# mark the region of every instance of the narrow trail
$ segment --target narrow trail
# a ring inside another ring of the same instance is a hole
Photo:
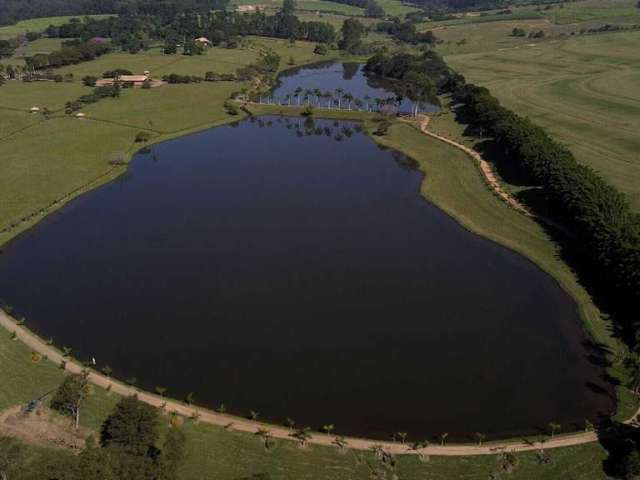
[[[479,153],[472,149],[455,141],[428,130],[428,126],[430,122],[430,117],[425,115],[418,115],[418,121],[420,129],[424,134],[437,139],[463,151],[478,163],[481,172],[486,182],[490,189],[511,207],[528,216],[532,217],[533,215],[526,207],[507,192],[503,188],[499,182],[491,166]]]
[[[492,455],[503,451],[522,452],[579,445],[597,441],[597,434],[591,431],[574,433],[555,437],[544,442],[504,441],[493,442],[482,445],[431,445],[425,448],[414,450],[408,445],[397,442],[383,441],[347,437],[344,448],[356,450],[369,450],[380,447],[391,454],[400,454],[446,456]],[[254,434],[261,430],[266,430],[272,438],[295,441],[291,436],[292,430],[282,426],[263,423],[220,413],[207,409],[189,405],[126,385],[114,379],[90,370],[87,379],[93,384],[124,396],[137,395],[140,400],[168,413],[173,412],[185,417],[191,417],[197,412],[198,421],[237,431]],[[22,326],[0,309],[0,325],[9,331],[16,333],[16,338],[34,351],[47,356],[48,360],[57,364],[66,361],[66,371],[73,373],[82,373],[86,368],[69,358],[65,358],[62,353]],[[307,444],[338,447],[335,442],[337,436],[318,433],[312,433]],[[631,424],[638,413],[637,411],[633,418],[625,423]]]

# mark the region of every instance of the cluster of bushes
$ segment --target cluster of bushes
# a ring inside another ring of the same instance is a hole
[[[638,324],[633,312],[640,303],[640,215],[632,213],[625,197],[590,168],[579,164],[568,149],[554,140],[541,128],[506,108],[485,88],[465,83],[463,77],[457,76],[454,91],[454,99],[464,105],[465,113],[472,127],[491,137],[509,162],[525,182],[542,188],[549,210],[572,238],[567,240],[571,250],[570,256],[578,265],[590,284],[598,288],[610,309],[615,313],[620,330],[631,343],[636,343]]]
[[[397,17],[392,20],[380,22],[376,25],[376,31],[390,35],[404,42],[414,44],[423,44],[432,45],[438,42],[432,31],[422,32],[417,32],[414,22],[410,21],[400,21]]]
[[[237,77],[233,74],[221,74],[209,71],[205,73],[205,75],[204,80],[209,82],[226,81],[235,81]]]
[[[105,78],[117,78],[123,75],[130,75],[134,74],[130,70],[121,68],[119,68],[112,70],[103,72],[102,77]]]
[[[279,67],[281,59],[279,55],[271,51],[263,54],[260,59],[256,64],[251,64],[237,69],[236,76],[237,80],[242,81],[252,80],[256,78],[263,77],[267,80],[271,79]]]
[[[181,75],[174,73],[170,73],[172,74],[162,76],[162,80],[170,84],[178,84],[199,83],[205,80],[201,77],[192,75]]]
[[[0,39],[0,58],[5,57],[11,57],[14,53],[15,50],[19,44],[18,39]]]
[[[22,78],[22,82],[45,81],[53,81],[57,83],[65,82],[70,83],[74,81],[74,77],[73,73],[68,73],[64,75],[54,73],[52,70],[48,70],[44,72],[37,72],[29,71],[25,72]]]
[[[369,58],[364,67],[364,71],[386,78],[396,80],[402,82],[411,82],[411,74],[427,75],[433,83],[439,87],[445,85],[452,76],[452,72],[440,55],[430,49],[422,54],[417,55],[406,53],[400,53],[393,55],[389,55],[383,52],[379,52]]]
[[[511,36],[518,37],[526,37],[528,36],[530,38],[541,39],[545,37],[545,32],[541,30],[540,30],[536,32],[531,32],[527,33],[524,29],[518,28],[517,27],[512,30],[511,35]]]
[[[67,65],[90,61],[110,51],[111,47],[109,45],[90,42],[84,42],[71,46],[67,46],[57,51],[47,54],[37,54],[33,56],[24,58],[28,68],[34,70],[45,68],[55,68]]]
[[[82,105],[95,103],[105,98],[116,98],[120,96],[121,87],[117,84],[110,86],[103,86],[97,87],[89,94],[84,95],[73,101],[67,102],[65,106],[65,113],[70,114],[81,109]]]
[[[139,478],[173,480],[178,478],[178,470],[184,460],[186,437],[177,422],[173,422],[164,437],[164,441],[160,442],[161,423],[158,410],[150,405],[140,402],[136,396],[122,398],[115,406],[102,425],[98,442],[91,437],[80,454],[61,457],[54,463],[40,462],[45,465],[33,465],[29,468],[42,468],[41,474],[37,474],[32,478],[51,478],[71,480],[130,478]],[[85,374],[66,376],[54,395],[51,404],[51,408],[77,421],[79,416],[90,393],[90,388]]]

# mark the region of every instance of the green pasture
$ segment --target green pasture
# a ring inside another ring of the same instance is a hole
[[[448,63],[472,82],[488,87],[506,106],[544,126],[558,140],[568,145],[579,161],[593,168],[628,195],[634,208],[640,209],[640,128],[640,53],[637,47],[640,43],[640,32],[626,32],[575,37],[566,40],[541,42],[532,47],[525,46],[497,51],[446,56]]]
[[[544,13],[555,23],[560,24],[572,24],[592,20],[606,20],[610,18],[625,17],[629,22],[635,21],[640,22],[640,8],[636,7],[636,1],[630,0],[588,0],[578,2],[561,4]]]
[[[41,108],[46,107],[52,111],[57,111],[64,108],[65,103],[91,91],[92,90],[81,83],[78,77],[75,81],[70,83],[64,82],[59,83],[50,81],[42,82],[26,82],[10,81],[0,88],[0,108],[18,110],[26,113],[33,107],[37,107]]]
[[[539,43],[539,40],[522,37],[515,37],[511,35],[513,28],[521,28],[528,32],[544,31],[547,36],[555,33],[555,27],[545,20],[541,19],[508,21],[480,23],[472,23],[441,27],[432,31],[443,42],[437,46],[438,52],[444,56],[469,53],[492,51],[526,46],[533,43]]]
[[[28,56],[32,56],[38,54],[49,54],[61,48],[64,39],[56,38],[49,38],[43,37],[32,42],[28,42],[26,46],[18,50],[14,56],[20,58]]]
[[[358,7],[340,3],[322,0],[297,0],[296,5],[297,11],[322,12],[359,16],[363,15],[363,9]],[[229,8],[233,8],[240,5],[258,5],[263,9],[271,11],[279,10],[282,6],[282,0],[231,0]]]
[[[55,17],[47,17],[30,19],[21,21],[13,25],[0,27],[0,38],[12,37],[30,32],[41,32],[44,30],[50,25],[58,26],[67,23],[72,18],[83,18],[86,16],[57,16]],[[113,15],[89,15],[89,17],[97,19],[106,18]]]
[[[125,89],[119,98],[114,100],[109,99],[88,106],[82,110],[93,122],[108,122],[133,128],[151,130],[160,134],[169,134],[215,123],[229,116],[223,108],[223,104],[233,91],[238,91],[238,85],[234,82],[205,82],[198,84],[173,85],[152,89]]]

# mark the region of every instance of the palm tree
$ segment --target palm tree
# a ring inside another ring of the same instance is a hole
[[[407,436],[407,433],[405,432],[398,432],[394,434],[394,439],[397,437],[403,445],[405,444]]]
[[[555,434],[559,429],[560,431],[561,425],[559,424],[554,422],[550,422],[548,425],[551,435],[551,439],[553,439]]]
[[[369,111],[369,100],[372,98],[368,95],[366,95],[362,98],[365,100],[366,104],[366,111]]]
[[[257,421],[259,414],[259,412],[255,411],[250,411],[250,419],[254,421]]]
[[[160,386],[156,386],[155,389],[156,393],[163,398],[167,390],[165,387]]]
[[[194,402],[194,392],[190,392],[186,395],[185,399],[185,403],[189,404],[193,404]]]
[[[322,429],[327,433],[325,434],[330,435],[331,431],[335,428],[333,424],[327,424],[322,427]]]
[[[304,96],[305,100],[307,103],[308,105],[312,94],[313,93],[311,89],[306,89],[304,93]]]
[[[226,412],[226,408],[224,404],[225,403],[221,403],[217,410],[218,412],[223,414],[224,413]]]
[[[383,103],[383,99],[382,99],[378,97],[374,99],[374,102],[376,106],[376,110],[379,111]]]
[[[427,439],[422,441],[417,441],[412,444],[410,448],[415,451],[416,451],[429,447],[430,443]]]
[[[292,98],[291,94],[286,94],[285,97],[285,99],[287,103],[287,105],[290,105],[291,99]]]
[[[590,420],[586,419],[585,420],[585,427],[584,431],[586,432],[593,431],[594,429],[594,425]]]
[[[332,443],[333,443],[341,449],[345,448],[348,444],[348,443],[344,437],[342,436],[339,436],[335,437]]]
[[[353,101],[354,97],[349,93],[347,93],[343,95],[343,99],[348,102],[348,109],[350,112],[351,108],[351,102]]]
[[[296,430],[296,431],[290,434],[290,436],[298,440],[302,447],[303,446],[307,443],[306,442],[311,438],[310,428],[308,427],[304,427],[306,428]]]
[[[475,435],[478,440],[478,445],[481,446],[482,446],[482,443],[485,438],[485,435],[479,432],[476,432]]]
[[[440,435],[441,445],[442,446],[444,446],[447,436],[448,438],[448,433],[445,432]]]
[[[292,419],[288,417],[287,417],[285,421],[286,424],[290,430],[293,430],[295,425],[295,421]]]
[[[316,87],[313,91],[313,93],[316,97],[316,103],[319,107],[320,99],[320,98],[322,94],[321,90],[317,88]]]
[[[69,357],[72,351],[73,350],[69,347],[64,346],[62,347],[63,357]]]
[[[328,101],[327,104],[327,108],[331,110],[331,106],[332,102],[331,100],[333,95],[330,91],[326,91],[323,93],[323,97]]]
[[[363,102],[362,100],[358,98],[359,99],[355,99],[355,105],[358,110],[361,110],[363,106]]]
[[[300,105],[300,93],[302,92],[302,88],[301,87],[297,87],[294,92],[295,95],[297,100],[297,104]]]
[[[336,88],[335,90],[335,94],[337,98],[338,106],[338,110],[342,109],[341,108],[341,100],[343,93],[344,95],[344,90],[341,88]]]

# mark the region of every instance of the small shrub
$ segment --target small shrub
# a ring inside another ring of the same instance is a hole
[[[308,117],[312,116],[314,112],[313,106],[311,105],[307,105],[303,110],[301,114],[302,115]]]
[[[148,142],[151,138],[151,134],[147,132],[141,131],[136,135],[135,140],[136,143],[144,143]]]
[[[226,111],[229,115],[238,115],[239,111],[237,107],[232,101],[228,100],[224,102],[224,107]]]
[[[327,55],[329,50],[327,46],[323,44],[318,44],[314,49],[313,53],[319,55]]]

